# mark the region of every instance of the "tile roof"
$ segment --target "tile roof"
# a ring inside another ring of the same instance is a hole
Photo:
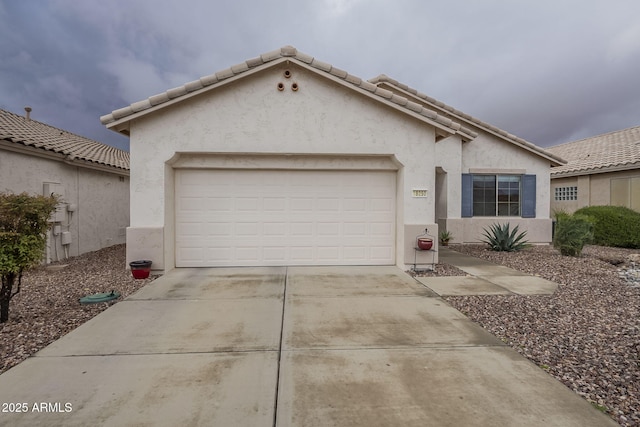
[[[100,118],[101,122],[109,128],[122,131],[126,128],[119,127],[133,118],[138,117],[181,99],[201,93],[226,82],[233,78],[270,63],[277,63],[286,60],[298,61],[300,65],[328,74],[333,78],[339,79],[359,90],[363,91],[410,114],[417,114],[451,134],[459,134],[466,141],[476,138],[478,133],[468,127],[462,125],[459,121],[466,122],[490,132],[503,139],[551,161],[552,164],[563,164],[564,160],[525,140],[459,111],[383,75],[369,81],[349,74],[347,72],[299,51],[295,47],[287,46],[269,52],[226,69],[166,91],[112,112]],[[379,86],[383,82],[406,91],[408,96],[401,96],[396,92]],[[420,102],[411,101],[410,97],[418,97]]]
[[[630,128],[562,144],[546,149],[551,152],[568,160],[567,165],[551,168],[551,177],[601,173],[619,170],[640,169],[640,126]]]
[[[489,132],[516,145],[543,156],[558,165],[565,163],[563,158],[555,153],[550,152],[534,144],[474,117],[467,114],[410,87],[383,74],[368,81],[379,86],[386,84],[418,98],[430,107],[455,120],[462,121]]]
[[[66,155],[69,160],[77,159],[129,171],[129,153],[114,147],[92,140],[23,116],[0,109],[0,140]]]
[[[126,122],[135,115],[135,117],[162,106],[166,103],[188,96],[198,94],[224,83],[232,78],[270,63],[277,63],[286,60],[297,61],[301,65],[325,73],[369,94],[373,95],[381,101],[390,103],[410,114],[418,114],[439,127],[447,129],[453,134],[457,133],[467,140],[475,138],[477,134],[447,117],[408,99],[395,94],[358,77],[351,75],[344,71],[301,52],[291,46],[286,46],[279,49],[269,52],[226,69],[166,91],[112,112],[100,118],[101,122],[108,127],[113,127],[118,123]]]

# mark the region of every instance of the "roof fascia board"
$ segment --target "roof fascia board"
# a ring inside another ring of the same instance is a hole
[[[167,107],[174,105],[191,98],[219,88],[259,72],[263,70],[274,66],[283,62],[294,60],[292,57],[282,57],[249,69],[243,72],[227,78],[197,90],[182,95],[170,100],[135,113],[133,113],[122,118],[106,124],[106,128],[122,133],[129,130],[129,122]]]
[[[74,166],[105,172],[122,176],[130,176],[129,170],[123,169],[79,159],[70,160],[67,155],[40,148],[28,146],[3,139],[4,140],[0,140],[0,149],[26,155],[43,158],[48,160],[52,160],[64,163],[71,166]]]
[[[322,77],[332,81],[340,85],[363,95],[375,101],[383,104],[397,111],[410,116],[423,122],[435,127],[440,130],[444,131],[447,135],[452,135],[457,133],[456,131],[446,126],[416,112],[412,111],[401,105],[390,101],[381,96],[374,93],[327,72],[309,65],[294,58],[285,58],[295,62],[302,67]]]
[[[387,81],[382,81],[379,83],[382,87],[384,85],[402,93],[406,96],[416,100],[421,103],[425,103],[431,107],[442,111],[446,114],[451,116],[472,126],[483,130],[505,141],[513,144],[550,161],[554,166],[560,166],[567,163],[562,159],[549,156],[515,140],[508,138],[492,129],[481,124],[468,119],[448,109],[442,107],[401,88]]]
[[[282,63],[293,63],[317,75],[330,80],[344,87],[348,88],[385,105],[430,125],[436,128],[446,135],[451,135],[457,133],[456,131],[427,117],[412,111],[401,105],[391,102],[383,97],[347,81],[321,69],[312,66],[303,61],[294,57],[282,57],[260,65],[238,74],[195,91],[187,93],[183,95],[157,105],[106,124],[107,128],[120,133],[128,134],[129,128],[129,123],[134,120],[162,109],[234,82],[264,70],[278,65]]]

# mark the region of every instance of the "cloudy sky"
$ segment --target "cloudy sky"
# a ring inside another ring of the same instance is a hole
[[[257,0],[237,1],[213,0],[0,0],[0,108],[24,115],[24,105],[33,107],[32,118],[128,150],[128,139],[101,126],[99,117],[119,108],[286,45],[366,79],[385,74],[458,109],[543,147],[640,125],[640,0],[627,0]]]

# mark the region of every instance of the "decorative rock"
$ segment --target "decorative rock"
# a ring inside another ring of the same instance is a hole
[[[627,256],[627,259],[631,262],[640,265],[640,253],[635,253]]]
[[[633,253],[627,256],[628,263],[624,266],[619,269],[619,277],[623,279],[627,282],[634,287],[640,287],[640,254]]]

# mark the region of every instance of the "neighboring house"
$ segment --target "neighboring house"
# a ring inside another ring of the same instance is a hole
[[[129,153],[65,131],[31,119],[29,115],[31,109],[27,107],[26,117],[0,109],[0,192],[26,193],[42,195],[59,194],[62,200],[52,218],[53,225],[48,237],[47,262],[54,261],[96,250],[115,244],[125,243],[125,230],[129,223]]]
[[[482,228],[495,222],[521,224],[532,243],[551,241],[551,220],[549,216],[549,166],[562,164],[562,160],[536,146],[460,112],[383,76],[368,82],[287,46],[115,111],[100,118],[108,128],[130,136],[132,178],[131,225],[127,231],[127,259],[151,259],[156,270],[196,266],[293,265],[407,265],[430,262],[435,252],[414,252],[416,237],[426,229],[435,237],[443,228],[453,232],[455,242],[473,242],[481,236]]]
[[[552,213],[557,210],[571,213],[582,207],[598,205],[613,205],[624,206],[640,212],[640,126],[549,147],[548,151],[567,160],[568,164],[551,168],[551,203]]]

